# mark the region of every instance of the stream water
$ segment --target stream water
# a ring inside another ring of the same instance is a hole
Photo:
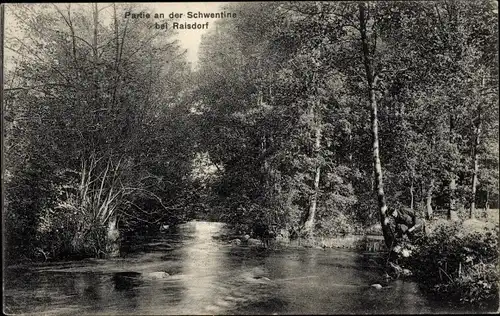
[[[467,313],[472,312],[444,304],[422,294],[414,282],[399,280],[385,283],[380,270],[370,262],[368,254],[348,250],[299,248],[271,250],[232,245],[214,238],[225,231],[224,224],[194,221],[182,225],[174,231],[170,231],[131,250],[121,258],[105,260],[92,259],[75,262],[57,262],[7,267],[4,272],[4,312],[9,313],[23,313],[48,315],[115,314],[157,314],[346,314]],[[370,286],[374,283],[382,284],[383,288],[378,290]]]

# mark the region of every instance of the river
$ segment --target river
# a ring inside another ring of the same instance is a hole
[[[472,312],[444,304],[422,294],[414,282],[400,280],[385,282],[379,269],[369,261],[367,254],[349,250],[298,248],[270,250],[231,245],[214,238],[225,232],[225,225],[218,223],[193,221],[182,225],[175,230],[158,236],[118,259],[91,259],[74,262],[56,262],[7,267],[4,273],[4,311],[8,313],[23,313],[48,315],[115,314],[165,315],[170,314],[362,314],[468,313]],[[380,282],[384,288],[377,290],[369,285]]]

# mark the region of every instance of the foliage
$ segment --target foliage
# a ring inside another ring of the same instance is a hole
[[[316,227],[318,237],[345,236],[351,234],[355,231],[355,222],[350,218],[348,218],[344,213],[337,212],[332,214],[325,218],[320,218]]]
[[[313,200],[317,201],[317,220],[322,221],[321,212],[336,214],[340,212],[366,225],[379,221],[375,209],[374,184],[368,107],[364,104],[367,86],[365,80],[359,38],[358,3],[272,3],[264,10],[262,4],[228,4],[228,9],[239,13],[239,19],[218,21],[216,30],[208,33],[202,42],[196,92],[205,138],[200,144],[220,170],[217,182],[211,188],[216,196],[213,207],[228,215],[222,217],[250,221],[262,216],[284,228],[303,229],[313,207]],[[474,123],[478,104],[482,104],[481,120],[488,131],[495,126],[495,110],[491,102],[497,100],[493,83],[496,77],[493,59],[494,8],[486,1],[475,4],[458,1],[447,4],[430,4],[415,2],[370,3],[366,8],[369,12],[368,30],[374,70],[380,78],[377,98],[379,103],[380,147],[388,204],[395,208],[403,206],[421,210],[428,200],[433,207],[455,209],[470,205],[473,158],[470,154],[475,137]],[[489,143],[498,136],[486,132],[478,150],[482,162],[480,176],[480,206],[485,204],[483,189],[497,183],[486,178],[497,173],[485,159],[497,148]],[[241,213],[237,211],[239,204],[252,211]],[[489,78],[481,90],[481,78]],[[449,189],[453,179],[458,188]],[[317,187],[314,180],[318,173],[320,178]],[[259,24],[251,23],[259,15]]]
[[[117,5],[80,4],[70,5],[41,4],[36,6],[16,5],[9,9],[13,26],[6,35],[6,48],[14,53],[9,61],[14,67],[7,73],[6,102],[6,168],[9,176],[6,180],[7,232],[8,245],[25,247],[51,253],[56,257],[70,252],[97,255],[108,252],[108,244],[118,242],[109,238],[117,220],[120,227],[134,227],[136,221],[154,224],[176,218],[176,213],[191,195],[191,179],[182,175],[190,170],[193,153],[191,115],[183,97],[190,92],[182,87],[189,79],[189,68],[171,32],[152,31],[145,23],[131,23],[122,13],[132,9],[129,4]],[[21,249],[10,249],[8,253],[19,257]],[[20,241],[23,235],[30,235],[25,241]]]
[[[440,296],[465,303],[484,304],[494,302],[498,297],[498,231],[498,225],[493,229],[489,229],[478,231],[465,231],[459,223],[448,223],[437,227],[432,234],[418,243],[415,248],[415,252],[409,261],[415,276],[429,290]]]

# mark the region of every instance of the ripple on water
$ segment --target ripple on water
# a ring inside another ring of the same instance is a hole
[[[421,293],[414,282],[393,282],[387,287],[382,282],[380,272],[368,266],[366,258],[354,251],[303,249],[262,250],[231,246],[211,237],[225,232],[224,225],[204,222],[191,222],[178,228],[173,234],[165,233],[159,238],[153,239],[122,258],[110,260],[85,260],[78,262],[57,262],[6,269],[4,286],[5,310],[17,313],[40,313],[48,315],[67,314],[190,314],[315,314],[400,313],[446,313],[460,311],[455,307],[433,302]],[[153,280],[144,276],[159,274],[166,271],[170,276]],[[382,283],[385,287],[379,291],[369,288],[372,283]]]

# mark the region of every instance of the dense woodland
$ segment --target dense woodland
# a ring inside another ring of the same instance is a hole
[[[138,4],[9,5],[4,47],[8,54],[4,76],[5,182],[4,214],[7,256],[13,259],[60,258],[70,255],[104,256],[118,253],[116,243],[121,237],[198,217],[248,227],[258,220],[303,237],[332,236],[358,233],[378,222],[388,246],[394,242],[388,213],[393,209],[411,209],[425,219],[446,218],[458,222],[483,215],[485,209],[498,208],[499,175],[498,170],[498,10],[496,1],[442,1],[226,3],[224,11],[236,13],[237,17],[218,20],[203,37],[197,67],[191,67],[172,30],[155,30],[147,19],[126,19],[123,12],[149,10]]]

